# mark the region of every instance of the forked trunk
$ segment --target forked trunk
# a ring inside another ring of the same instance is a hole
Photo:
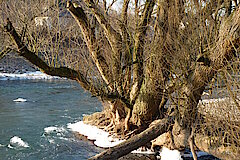
[[[138,126],[144,126],[149,124],[159,116],[159,105],[161,101],[161,98],[162,90],[157,90],[155,89],[156,87],[151,80],[148,80],[147,82],[146,78],[141,87],[140,92],[137,98],[133,107],[132,114],[132,123]]]

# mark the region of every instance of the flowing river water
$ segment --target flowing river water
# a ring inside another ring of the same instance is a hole
[[[81,121],[84,115],[103,110],[100,102],[82,89],[79,84],[74,81],[66,80],[55,77],[48,76],[40,72],[28,72],[30,73],[18,74],[14,74],[0,73],[0,160],[85,160],[102,151],[103,149],[96,147],[91,141],[81,140],[74,135],[72,126],[77,127],[78,132],[91,134],[95,135],[96,130],[92,131],[88,127],[76,126],[77,122]],[[180,152],[167,150],[166,152],[161,152],[162,159],[171,159],[177,160],[181,159]],[[217,159],[207,154],[198,152],[198,155],[201,156],[201,160],[210,159]],[[183,156],[186,158],[191,156],[189,150]],[[107,141],[103,138],[101,138],[102,145],[106,145]]]
[[[101,105],[98,100],[86,92],[74,81],[63,80],[0,80],[0,160],[44,160],[42,159],[51,160],[55,159],[64,160],[79,160],[86,159],[100,152],[102,150],[96,147],[90,142],[77,139],[71,131],[66,127],[70,123],[74,123],[81,120],[84,114],[90,114],[102,110]],[[20,100],[22,102],[15,102],[16,99]]]

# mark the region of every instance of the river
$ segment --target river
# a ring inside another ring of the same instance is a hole
[[[100,152],[101,150],[88,141],[82,141],[76,138],[72,132],[66,127],[70,123],[74,123],[81,120],[84,114],[90,114],[102,110],[101,105],[98,100],[83,90],[77,82],[59,79],[57,80],[0,80],[0,160],[45,160],[43,159],[50,160],[84,160]],[[13,101],[21,97],[26,102],[15,102]]]

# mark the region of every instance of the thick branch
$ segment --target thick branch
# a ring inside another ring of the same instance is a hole
[[[170,118],[164,118],[166,119],[159,120],[156,124],[137,135],[114,147],[107,150],[91,158],[90,159],[90,160],[105,159],[115,159],[119,158],[124,155],[125,155],[138,148],[145,145],[147,143],[154,139],[160,135],[166,132],[170,124]]]
[[[128,8],[130,0],[124,0],[122,9],[121,20],[122,21],[121,26],[122,36],[124,37],[128,36],[126,35],[128,34],[126,29],[127,25],[127,21],[128,15],[127,17],[128,9]]]
[[[240,8],[237,8],[239,9],[235,11],[232,16],[228,17],[224,22],[222,22],[219,32],[219,38],[214,47],[209,51],[209,55],[208,58],[210,62],[210,65],[208,66],[202,64],[198,64],[194,71],[192,78],[191,75],[188,80],[192,82],[193,87],[199,88],[208,84],[208,83],[213,77],[217,72],[220,68],[221,69],[233,59],[239,51],[240,45],[240,34],[239,36],[240,28]]]
[[[89,83],[81,73],[69,68],[65,67],[56,68],[48,66],[48,64],[46,63],[34,53],[29,50],[21,40],[20,36],[18,34],[12,24],[9,20],[7,20],[7,24],[5,27],[6,30],[9,34],[13,40],[16,44],[18,49],[18,54],[23,57],[27,59],[30,62],[35,65],[43,71],[45,73],[54,76],[64,77],[70,79],[79,81],[83,88],[87,90],[91,89],[90,88],[90,84]]]
[[[104,30],[107,38],[111,46],[113,53],[113,57],[114,65],[113,70],[114,74],[113,75],[115,79],[115,81],[118,81],[119,76],[121,72],[121,59],[120,61],[121,53],[121,40],[122,42],[121,36],[111,25],[106,19],[104,16],[104,14],[102,12],[96,5],[92,0],[84,0],[88,7],[89,7],[99,23]]]
[[[133,55],[133,61],[137,61],[139,63],[134,64],[133,67],[133,85],[131,91],[130,97],[132,102],[134,102],[140,90],[143,80],[143,53],[146,34],[147,28],[150,21],[153,8],[155,4],[155,0],[147,0],[145,4],[144,11],[141,19],[139,24],[138,25],[136,30],[135,43]]]
[[[104,57],[100,54],[100,50],[99,47],[96,42],[93,31],[91,29],[90,24],[86,15],[83,10],[83,9],[78,6],[74,6],[71,2],[67,2],[67,7],[69,11],[72,15],[80,27],[89,50],[96,65],[103,79],[112,91],[113,87],[111,84],[110,85],[112,75],[110,71],[110,69]]]
[[[168,15],[169,5],[167,1],[165,0],[158,0],[157,16],[155,21],[154,30],[154,39],[157,35],[158,37],[159,35],[162,40],[163,43],[165,41],[168,30]]]
[[[102,27],[106,33],[108,39],[111,45],[114,49],[115,51],[116,47],[120,47],[119,46],[115,46],[121,42],[121,35],[115,30],[114,29],[106,19],[104,16],[104,15],[101,11],[92,0],[84,0],[87,5],[91,10],[94,15],[97,19],[99,23]],[[116,49],[118,50],[121,48]]]
[[[126,103],[129,108],[130,106],[128,100],[123,97],[122,97],[117,94],[106,94],[102,92],[104,91],[99,90],[90,84],[85,77],[81,73],[70,68],[65,67],[61,67],[57,68],[48,66],[48,64],[46,63],[34,53],[32,52],[24,45],[15,29],[12,25],[10,21],[8,21],[6,26],[5,27],[6,30],[12,38],[16,44],[18,49],[17,53],[25,58],[30,62],[35,65],[39,68],[45,73],[52,76],[57,76],[66,78],[78,81],[82,87],[86,90],[87,90],[94,96],[100,97],[101,99],[106,100],[112,101],[113,100],[119,99],[125,103]]]
[[[198,103],[205,88],[220,69],[224,68],[230,61],[234,61],[234,56],[239,53],[240,45],[240,35],[238,34],[240,30],[240,8],[234,12],[232,16],[229,17],[222,22],[221,26],[219,31],[218,40],[215,45],[217,45],[209,51],[208,58],[210,62],[210,65],[201,64],[197,62],[196,68],[194,70],[188,77],[185,85],[181,89],[181,94],[182,98],[179,104],[180,104],[178,109],[180,113],[180,118],[179,118],[182,129],[189,129],[188,127],[195,123],[198,110]],[[219,151],[215,151],[216,153]]]
[[[125,71],[125,75],[123,79],[124,79],[124,85],[123,83],[124,92],[129,96],[130,89],[131,75],[132,56],[132,54],[130,50],[130,48],[129,35],[127,30],[128,24],[128,20],[127,22],[128,16],[127,17],[128,12],[128,8],[130,0],[124,0],[122,9],[121,20],[121,24],[120,24],[122,36],[122,48],[123,62],[125,66],[122,67],[122,71],[126,70]]]
[[[233,13],[233,15],[229,17],[223,22],[222,23],[219,32],[218,40],[215,45],[210,51],[209,49],[208,59],[210,62],[210,66],[199,63],[197,63],[197,65],[194,71],[189,76],[187,80],[188,84],[187,86],[183,87],[184,93],[189,101],[192,101],[192,103],[186,102],[186,104],[194,104],[195,107],[197,107],[198,102],[205,87],[210,81],[213,77],[218,71],[218,70],[223,68],[228,62],[233,60],[234,56],[239,52],[240,44],[240,35],[238,34],[240,31],[240,8]],[[185,106],[183,103],[183,107]]]

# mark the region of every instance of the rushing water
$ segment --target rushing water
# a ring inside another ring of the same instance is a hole
[[[97,99],[93,98],[87,93],[76,83],[72,81],[62,80],[19,80],[1,81],[0,79],[0,160],[17,160],[40,160],[44,159],[49,160],[55,159],[64,160],[79,160],[86,159],[101,151],[101,150],[88,141],[82,141],[76,138],[72,132],[67,128],[67,124],[76,122],[82,119],[83,115],[92,113],[101,110],[101,105]],[[28,100],[25,102],[13,102],[18,98],[22,98]]]

